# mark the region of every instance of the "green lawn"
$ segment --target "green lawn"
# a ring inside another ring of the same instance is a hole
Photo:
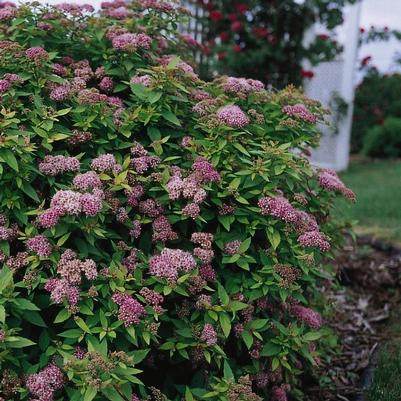
[[[360,234],[370,234],[376,237],[395,242],[401,244],[401,161],[397,160],[393,161],[379,161],[363,160],[352,162],[348,171],[341,174],[343,180],[356,194],[358,201],[354,204],[341,199],[336,206],[336,214],[349,220],[357,220],[358,222],[355,228],[356,232]]]

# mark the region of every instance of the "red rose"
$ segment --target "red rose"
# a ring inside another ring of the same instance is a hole
[[[229,41],[230,37],[230,34],[227,32],[221,32],[220,34],[220,38],[222,42],[226,42]]]
[[[267,29],[263,27],[255,27],[253,28],[253,32],[257,37],[262,38],[263,38],[267,37],[268,33],[269,33]]]
[[[371,56],[368,56],[364,57],[361,61],[361,65],[364,66],[368,65],[371,60],[372,60],[372,57]]]
[[[301,69],[300,74],[302,78],[312,79],[314,76],[315,75],[313,71],[309,70]]]
[[[242,22],[238,21],[234,21],[231,25],[231,30],[235,32],[240,32],[238,31],[242,30],[243,26]]]
[[[226,57],[226,52],[221,52],[219,53],[218,54],[218,59],[220,60],[224,60]]]
[[[243,14],[248,10],[248,6],[246,4],[242,3],[239,3],[235,5],[235,8],[239,13]]]
[[[233,48],[233,51],[237,53],[240,53],[242,50],[241,46],[237,44],[237,46],[236,44]]]
[[[327,41],[329,38],[330,37],[326,34],[321,34],[317,35],[318,38],[323,41]]]
[[[360,29],[360,33],[364,33],[365,31],[366,30],[362,27],[360,27],[359,31]]]
[[[230,14],[228,17],[231,22],[237,21],[237,20],[239,16],[236,14]]]
[[[222,12],[218,10],[212,10],[209,14],[210,19],[214,22],[218,22],[222,20],[224,17]]]
[[[211,47],[207,46],[203,46],[202,49],[203,54],[208,55],[210,55],[212,51]]]

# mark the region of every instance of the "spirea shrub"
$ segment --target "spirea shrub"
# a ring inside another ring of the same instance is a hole
[[[201,82],[192,66],[172,53],[186,48],[175,28],[181,10],[177,5],[156,0],[143,0],[130,3],[118,1],[103,3],[100,13],[95,15],[91,7],[65,3],[49,8],[35,3],[17,8],[9,2],[1,5],[0,77],[1,81],[0,190],[0,356],[2,400],[136,401],[141,400],[285,400],[296,394],[301,373],[312,370],[322,356],[318,342],[328,336],[316,295],[321,281],[331,279],[321,266],[322,257],[339,241],[340,231],[329,215],[331,201],[338,194],[354,198],[332,170],[313,170],[305,154],[319,141],[315,123],[323,119],[325,110],[292,87],[280,92],[267,92],[259,81],[222,77],[210,83]]]

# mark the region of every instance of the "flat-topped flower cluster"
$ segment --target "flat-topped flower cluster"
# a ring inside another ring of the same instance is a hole
[[[319,141],[315,123],[323,120],[325,110],[293,87],[278,92],[268,91],[260,81],[224,76],[206,84],[199,79],[194,65],[173,55],[193,42],[176,33],[176,22],[182,10],[177,4],[159,0],[136,0],[131,3],[118,0],[103,3],[98,15],[87,5],[62,4],[55,6],[0,4],[0,90],[2,101],[0,112],[0,206],[0,400],[149,400],[208,399],[212,401],[277,399],[286,400],[298,391],[299,376],[325,357],[320,345],[330,341],[317,291],[331,278],[321,265],[324,253],[335,247],[341,236],[340,225],[330,218],[330,207],[336,194],[355,199],[334,171],[313,169],[305,155]]]

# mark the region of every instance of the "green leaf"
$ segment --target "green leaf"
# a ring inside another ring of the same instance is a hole
[[[174,125],[181,126],[181,124],[179,120],[178,119],[175,114],[170,111],[164,111],[162,114],[163,117],[168,121],[174,124]]]
[[[270,341],[264,345],[264,346],[260,354],[262,356],[270,357],[273,356],[278,355],[281,351],[281,346]]]
[[[226,291],[223,286],[219,283],[218,284],[218,295],[221,302],[223,306],[228,304],[230,300],[228,295]]]
[[[25,313],[24,314],[24,319],[33,324],[40,327],[48,327],[39,313],[34,311],[29,311]]]
[[[244,342],[248,349],[250,349],[252,347],[253,341],[253,337],[249,331],[243,331],[241,334],[241,336],[244,341]]]
[[[5,323],[5,309],[3,305],[0,305],[0,323]]]
[[[11,270],[6,266],[4,266],[0,272],[0,294],[9,284],[13,283],[13,274]]]
[[[309,341],[314,341],[322,337],[322,334],[319,332],[308,332],[303,336],[304,340]]]
[[[22,190],[32,199],[37,202],[40,202],[39,198],[36,192],[32,186],[27,182],[24,181],[22,185]]]
[[[57,315],[54,321],[54,323],[59,323],[63,322],[68,319],[71,315],[71,313],[66,309],[62,309]]]
[[[245,253],[249,248],[251,244],[252,238],[248,238],[242,242],[238,250],[238,253]]]
[[[27,299],[23,298],[16,298],[14,301],[15,304],[22,310],[35,311],[39,311],[40,309],[33,303]]]
[[[19,168],[17,160],[14,155],[13,152],[7,149],[1,149],[0,155],[3,159],[11,168],[17,172],[19,171]]]
[[[220,325],[226,338],[228,337],[231,331],[231,322],[229,317],[228,314],[223,312],[219,314],[219,319]]]
[[[102,393],[106,396],[108,400],[115,401],[126,401],[118,392],[115,388],[111,387],[113,388],[104,388],[102,391]]]
[[[234,377],[234,375],[230,366],[227,360],[224,360],[223,370],[224,378],[227,379],[233,379]]]
[[[6,337],[6,339],[5,341],[10,348],[22,348],[30,346],[37,344],[36,343],[26,338],[14,336],[9,336],[11,337]]]
[[[89,334],[91,334],[91,330],[90,329],[82,318],[79,317],[75,319],[76,324],[85,332]]]
[[[189,387],[186,386],[185,395],[185,401],[195,401],[195,400],[189,388]]]
[[[274,230],[272,234],[270,231],[266,231],[268,238],[274,250],[276,250],[279,245],[281,241],[281,237],[279,232],[276,230]]]
[[[248,152],[241,144],[237,142],[233,142],[233,146],[242,153],[245,154],[245,155],[250,157],[251,156]]]
[[[83,401],[91,401],[96,397],[97,393],[97,389],[94,387],[90,386],[86,389]]]

